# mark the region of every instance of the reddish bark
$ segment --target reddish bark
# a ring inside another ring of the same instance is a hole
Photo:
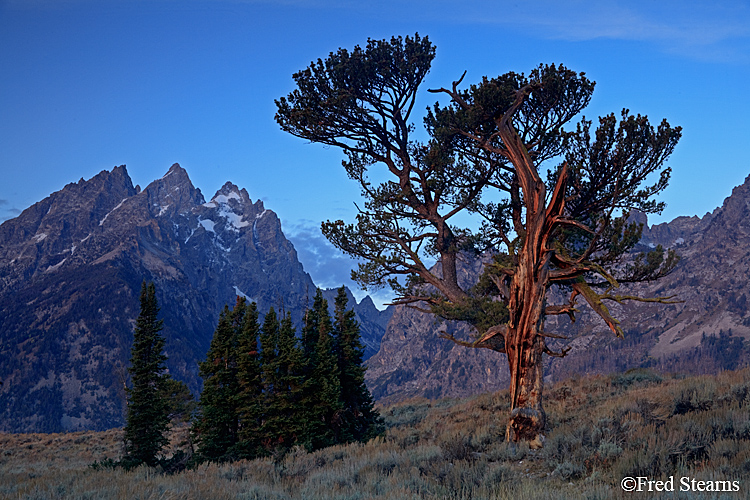
[[[510,383],[511,413],[505,439],[514,441],[523,440],[541,445],[546,419],[542,404],[544,339],[540,334],[543,330],[544,306],[551,253],[544,245],[552,228],[547,219],[560,213],[549,213],[545,203],[546,185],[539,176],[532,160],[510,121],[515,105],[498,121],[500,135],[506,148],[506,154],[516,168],[516,172],[524,197],[526,213],[524,242],[518,256],[518,264],[511,283],[508,309],[510,314],[506,342],[506,347],[511,379]],[[561,211],[565,203],[553,203],[549,208]],[[519,105],[525,93],[520,91],[517,101]],[[564,166],[561,178],[566,174]]]

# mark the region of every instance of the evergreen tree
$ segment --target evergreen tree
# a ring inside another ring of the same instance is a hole
[[[237,361],[238,365],[238,378],[240,390],[239,399],[239,441],[236,447],[236,455],[241,458],[253,458],[261,454],[261,439],[258,431],[261,425],[265,410],[261,372],[260,354],[258,344],[259,329],[257,305],[253,302],[246,308],[244,325],[238,343]]]
[[[222,313],[205,362],[199,364],[205,385],[200,402],[200,416],[195,425],[200,457],[205,460],[218,461],[252,458],[266,454],[283,455],[294,445],[302,444],[310,451],[341,442],[366,439],[373,434],[379,421],[364,383],[364,370],[361,366],[362,354],[358,327],[351,311],[346,312],[346,295],[341,291],[337,300],[337,318],[335,328],[329,315],[327,303],[318,289],[312,308],[306,313],[301,340],[296,337],[290,313],[280,321],[274,309],[270,308],[259,328],[257,307],[254,303],[247,306],[241,298],[232,312],[227,307]]]
[[[168,418],[173,423],[189,423],[196,408],[196,403],[193,396],[185,382],[176,380],[165,374],[161,389],[162,395],[166,401]]]
[[[280,325],[275,311],[272,307],[266,315],[261,329],[260,340],[261,347],[260,360],[260,369],[263,393],[263,399],[264,413],[259,430],[259,437],[264,448],[268,452],[275,451],[284,441],[284,423],[287,417],[279,411],[280,405],[278,401],[283,395],[283,384],[278,378],[279,364],[278,353],[279,333]]]
[[[340,383],[332,333],[332,327],[327,302],[322,296],[322,292],[318,289],[313,304],[313,308],[306,313],[303,338],[305,373],[304,401],[301,406],[304,410],[305,432],[303,441],[307,449],[312,450],[336,444],[336,433],[342,408]]]
[[[360,333],[359,326],[356,321],[354,311],[346,309],[348,300],[345,289],[342,285],[335,300],[334,321],[333,330],[334,334],[343,409],[339,432],[339,442],[363,441],[375,436],[379,432],[381,424],[380,417],[374,408],[371,395],[365,384],[364,375],[366,369],[362,364],[364,349],[360,341]]]
[[[166,435],[169,424],[169,407],[163,391],[165,377],[164,372],[167,358],[163,351],[165,340],[159,333],[163,327],[163,320],[157,319],[159,310],[153,282],[147,284],[143,281],[140,297],[140,313],[136,321],[133,346],[131,352],[131,365],[129,369],[132,385],[127,391],[128,397],[127,420],[125,428],[125,449],[126,455],[122,463],[129,467],[144,463],[154,467],[158,462],[158,455],[168,442]]]
[[[651,281],[669,274],[680,260],[674,251],[658,247],[634,256],[643,228],[629,218],[632,210],[659,214],[665,206],[655,198],[667,187],[672,170],[665,164],[680,139],[681,129],[663,120],[654,127],[646,117],[623,110],[620,119],[613,113],[593,121],[577,118],[590,102],[595,85],[586,76],[559,65],[542,64],[527,73],[510,72],[461,87],[464,77],[444,87],[430,89],[451,100],[447,105],[436,103],[424,118],[426,141],[417,140],[412,112],[436,52],[428,37],[410,37],[368,41],[366,46],[338,50],[293,75],[297,88],[277,101],[277,121],[283,130],[303,139],[342,149],[346,157],[342,164],[350,178],[360,184],[365,199],[354,223],[327,220],[320,229],[337,248],[362,261],[353,278],[364,287],[390,285],[398,297],[392,302],[431,311],[444,319],[462,321],[475,330],[473,338],[443,337],[462,346],[494,350],[508,360],[510,379],[510,412],[505,439],[542,447],[546,418],[543,406],[544,356],[564,357],[571,347],[557,349],[547,341],[558,336],[544,328],[547,317],[564,314],[574,321],[584,300],[618,337],[625,333],[607,304],[635,301],[670,304],[672,297],[645,296],[623,289],[619,285]],[[462,282],[459,263],[470,252],[492,255],[478,284]],[[370,168],[389,173],[373,184]]]
[[[295,333],[290,313],[286,313],[280,324],[277,347],[276,378],[276,396],[274,400],[273,412],[277,415],[281,426],[284,430],[280,440],[280,448],[285,451],[298,442],[299,437],[304,433],[304,419],[301,418],[304,384],[302,351]]]
[[[239,421],[239,388],[237,355],[239,338],[244,325],[245,309],[245,298],[238,298],[234,310],[230,311],[226,305],[220,316],[205,362],[200,363],[199,368],[205,384],[200,399],[200,416],[194,428],[199,456],[203,460],[220,461],[231,459],[228,452],[238,443]]]
[[[319,337],[321,317],[325,300],[323,299],[321,291],[318,289],[314,298],[312,307],[305,311],[301,335],[301,345],[303,356],[307,370],[305,374],[308,378],[311,374],[316,347]],[[328,314],[326,309],[323,313]]]
[[[257,340],[251,341],[245,348],[243,343],[240,344],[241,360],[240,380],[243,404],[240,421],[242,431],[239,447],[247,458],[267,453],[284,453],[297,443],[298,437],[304,433],[304,418],[301,410],[303,383],[303,357],[289,313],[280,321],[273,307],[265,317],[260,333],[260,353],[257,352]],[[254,353],[254,356],[245,356],[245,352]],[[253,335],[257,338],[257,329]]]

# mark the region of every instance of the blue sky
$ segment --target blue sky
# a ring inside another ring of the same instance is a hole
[[[623,1],[463,1],[362,2],[345,0],[281,1],[205,0],[0,0],[0,222],[67,184],[125,163],[134,183],[144,186],[164,174],[172,163],[179,162],[208,199],[227,179],[248,190],[252,199],[260,199],[281,217],[284,231],[294,244],[306,269],[320,286],[335,286],[346,281],[351,263],[327,246],[318,229],[322,219],[353,220],[359,191],[340,167],[341,151],[308,143],[280,131],[274,120],[274,100],[293,90],[291,74],[341,46],[350,48],[370,39],[421,33],[437,44],[437,56],[424,88],[445,87],[467,70],[466,83],[512,71],[527,72],[540,63],[562,63],[598,82],[593,101],[584,114],[590,118],[627,108],[656,122],[664,118],[685,130],[672,160],[673,180],[663,196],[668,209],[650,222],[664,222],[681,215],[701,215],[716,208],[750,172],[745,149],[750,140],[748,78],[750,74],[750,6],[747,2]],[[435,95],[423,93],[420,110],[433,102]]]

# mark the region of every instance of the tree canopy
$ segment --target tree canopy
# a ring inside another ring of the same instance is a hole
[[[449,339],[470,347],[484,347],[507,354],[511,376],[511,416],[507,438],[537,440],[545,424],[541,402],[543,353],[562,357],[547,346],[544,318],[551,314],[577,315],[576,300],[581,296],[617,336],[624,333],[604,301],[645,300],[667,302],[665,297],[642,297],[620,292],[620,284],[654,280],[670,272],[679,260],[674,253],[658,247],[647,253],[633,254],[643,228],[629,218],[633,210],[657,214],[665,206],[654,198],[668,185],[671,169],[665,165],[682,132],[664,121],[654,128],[646,117],[625,111],[600,118],[596,123],[579,116],[589,103],[595,86],[585,75],[556,64],[541,64],[527,74],[511,72],[461,88],[465,74],[449,86],[430,90],[449,102],[432,106],[423,117],[428,139],[417,141],[412,117],[416,99],[436,52],[426,36],[369,40],[364,48],[340,49],[293,75],[297,89],[277,101],[277,120],[282,129],[307,140],[341,148],[345,154],[343,165],[349,177],[359,183],[364,200],[355,223],[327,221],[321,230],[334,245],[363,262],[352,276],[364,287],[391,286],[396,293],[395,303],[421,307],[424,303],[443,318],[465,320],[477,328],[475,339]],[[460,260],[485,258],[485,272],[479,283],[463,283],[459,278]],[[554,286],[567,293],[567,302],[547,305],[548,290]],[[384,167],[389,179],[375,184],[370,180],[370,170]],[[455,223],[458,213],[474,216],[474,224]]]

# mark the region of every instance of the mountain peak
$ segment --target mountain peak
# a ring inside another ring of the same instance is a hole
[[[144,194],[148,198],[151,209],[162,215],[168,210],[175,210],[180,213],[185,212],[197,204],[201,204],[205,201],[200,190],[195,188],[190,179],[186,170],[181,167],[178,163],[174,163],[169,169],[165,175],[149,184],[140,194]]]
[[[741,238],[745,238],[750,229],[748,222],[750,215],[750,176],[748,176],[742,184],[733,188],[731,195],[726,198],[721,207],[717,208],[712,214],[712,226],[705,231],[718,241],[725,240],[726,236],[731,235]]]
[[[179,171],[185,172],[185,170],[178,164],[180,163],[175,163],[170,166],[170,167],[166,175],[164,176],[171,174],[169,173],[177,172],[181,172]]]
[[[118,177],[126,177],[130,179],[129,175],[127,171],[126,165],[122,164],[124,165],[117,166],[113,168],[111,174]]]
[[[187,171],[183,168],[177,163],[174,163],[169,169],[166,174],[159,179],[151,183],[152,184],[160,182],[167,182],[171,185],[181,184],[188,183],[192,188],[192,183],[188,175]]]
[[[750,175],[748,175],[742,184],[733,188],[732,193],[725,201],[724,205],[726,205],[730,198],[739,198],[746,199],[750,198]]]
[[[103,170],[90,179],[87,180],[82,177],[78,182],[68,184],[59,192],[73,192],[77,194],[84,192],[92,192],[104,189],[109,191],[113,186],[117,189],[124,189],[127,191],[133,190],[132,181],[128,173],[125,165],[114,166],[111,171]],[[55,196],[57,193],[53,193],[49,196]]]
[[[224,204],[228,203],[230,199],[234,199],[242,205],[247,204],[251,204],[252,202],[246,189],[241,189],[236,185],[230,181],[227,181],[215,194],[211,201],[218,204]]]

